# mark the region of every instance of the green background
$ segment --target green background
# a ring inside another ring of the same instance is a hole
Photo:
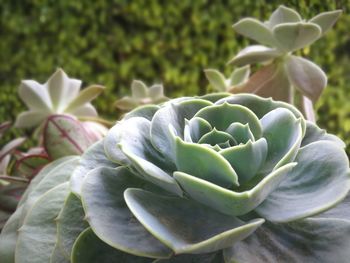
[[[94,103],[102,116],[114,120],[121,114],[112,106],[115,100],[129,93],[130,84],[133,79],[142,79],[148,84],[162,82],[169,97],[203,94],[210,90],[202,70],[206,68],[216,68],[228,74],[234,69],[225,63],[241,49],[252,42],[240,36],[233,31],[232,24],[241,18],[249,16],[264,20],[282,3],[298,11],[306,20],[323,11],[343,9],[344,13],[333,29],[308,49],[303,50],[301,54],[321,66],[329,78],[329,84],[317,106],[318,122],[320,126],[338,135],[347,142],[349,154],[350,134],[350,65],[349,61],[350,45],[350,1],[325,0],[321,1],[252,1],[244,0],[225,1],[185,0],[178,1],[104,0],[93,1],[53,0],[2,0],[0,7],[1,22],[0,27],[0,122],[10,120],[14,121],[17,114],[26,108],[16,95],[21,79],[34,79],[43,83],[59,67],[63,68],[69,76],[82,79],[85,85],[96,83],[105,85],[108,89]],[[14,130],[12,135],[23,132]]]

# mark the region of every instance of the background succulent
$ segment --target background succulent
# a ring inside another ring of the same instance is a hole
[[[336,137],[325,132],[312,123],[305,121],[300,112],[288,104],[245,94],[229,96],[225,94],[215,94],[197,98],[182,98],[169,101],[160,106],[148,105],[136,109],[128,114],[110,130],[105,138],[88,149],[82,157],[67,157],[58,160],[43,169],[33,180],[23,197],[16,212],[7,223],[0,237],[0,257],[5,263],[20,262],[132,262],[330,262],[347,262],[349,256],[350,220],[348,199],[337,206],[347,195],[350,188],[349,164],[343,148],[345,144]]]
[[[140,105],[149,104],[157,104],[169,100],[164,94],[164,89],[162,84],[155,84],[149,87],[146,86],[143,82],[138,80],[134,80],[131,85],[131,96],[126,96],[120,99],[115,102],[115,106],[119,109],[124,111],[128,111],[133,109]]]
[[[261,45],[255,45],[249,46],[240,51],[229,63],[238,66],[243,66],[256,63],[263,63],[263,66],[256,71],[245,85],[241,87],[240,92],[251,92],[266,97],[272,97],[277,100],[280,100],[294,104],[303,112],[307,119],[315,121],[313,105],[319,98],[323,90],[327,84],[327,77],[320,67],[307,59],[291,54],[294,52],[308,46],[317,40],[331,28],[340,16],[341,10],[327,12],[321,13],[308,21],[303,20],[297,12],[284,6],[281,6],[273,12],[268,21],[262,22],[253,18],[245,18],[236,23],[233,27],[236,32],[256,41]],[[239,92],[239,89],[232,89],[233,94]]]
[[[20,128],[26,128],[39,126],[41,124],[50,116],[56,114],[66,114],[85,119],[91,117],[97,117],[97,112],[90,102],[102,92],[104,88],[103,86],[95,85],[88,87],[81,91],[80,90],[82,81],[69,78],[62,69],[58,69],[48,80],[45,84],[40,84],[33,80],[23,80],[21,85],[19,88],[19,96],[30,110],[20,113],[17,117],[15,125]]]
[[[215,90],[219,92],[227,92],[233,89],[238,89],[248,81],[250,73],[250,67],[251,66],[247,65],[236,69],[231,73],[230,77],[226,79],[224,75],[220,72],[218,70],[212,69],[207,69],[205,70],[205,74],[208,80]]]

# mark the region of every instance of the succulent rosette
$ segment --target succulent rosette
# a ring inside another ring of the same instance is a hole
[[[140,107],[129,113],[111,129],[105,138],[88,149],[82,157],[68,157],[53,163],[40,172],[27,191],[17,210],[5,227],[0,239],[0,256],[10,262],[116,262],[347,262],[350,255],[350,219],[348,194],[350,187],[349,163],[341,140],[305,120],[297,109],[288,104],[246,94],[230,96],[226,94],[213,94],[208,96],[183,98],[171,100],[159,106],[151,105]]]

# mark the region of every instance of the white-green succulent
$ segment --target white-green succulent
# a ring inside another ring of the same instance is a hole
[[[29,109],[29,110],[19,114],[16,120],[15,126],[22,128],[28,128],[38,126],[44,122],[50,115],[57,114],[65,114],[74,116],[78,118],[95,117],[97,116],[97,111],[90,102],[95,98],[103,91],[104,87],[99,85],[94,85],[86,88],[81,91],[80,90],[82,82],[81,80],[69,78],[62,69],[58,69],[48,80],[45,84],[41,84],[33,80],[23,80],[19,88],[19,95],[20,97]]]
[[[217,70],[213,69],[208,69],[204,70],[206,76],[208,80],[213,87],[217,92],[228,92],[233,91],[236,89],[238,89],[248,81],[250,73],[250,67],[251,66],[248,65],[241,67],[235,69],[227,79],[222,73]]]
[[[327,77],[320,67],[307,59],[294,55],[293,52],[308,46],[317,40],[327,32],[335,23],[341,14],[341,10],[326,12],[320,14],[307,21],[302,19],[296,11],[281,5],[278,9],[273,12],[268,21],[262,22],[253,18],[245,18],[233,25],[234,31],[259,43],[259,45],[252,45],[245,48],[238,53],[229,63],[240,67],[256,63],[264,63],[263,67],[253,74],[249,81],[239,90],[235,90],[232,92],[249,92],[257,94],[264,97],[271,97],[277,100],[285,101],[296,105],[304,114],[308,119],[314,121],[313,103],[317,101],[323,90],[327,84]]]
[[[252,262],[256,263],[293,262],[327,262],[347,263],[350,256],[350,208],[349,197],[350,181],[349,162],[344,150],[344,143],[338,138],[325,132],[312,123],[305,120],[296,108],[286,103],[263,98],[250,94],[229,95],[220,93],[198,97],[177,98],[159,105],[148,105],[140,107],[129,113],[110,130],[106,137],[89,148],[82,157],[67,157],[57,160],[42,170],[32,181],[14,213],[0,234],[0,257],[3,263],[51,262],[55,263],[138,262],[208,262]]]
[[[157,104],[169,100],[164,94],[164,88],[162,84],[155,84],[149,87],[143,82],[139,80],[134,80],[131,85],[131,96],[126,96],[116,101],[115,105],[118,109],[126,111],[132,110],[138,106],[148,104]]]

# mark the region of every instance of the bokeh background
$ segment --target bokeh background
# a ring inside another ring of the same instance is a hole
[[[316,106],[319,125],[342,138],[348,145],[347,149],[350,154],[350,1],[346,0],[299,0],[282,1],[258,0],[183,0],[179,1],[145,0],[58,0],[0,0],[0,122],[7,120],[15,120],[16,115],[25,108],[17,95],[17,89],[22,79],[34,79],[43,83],[58,67],[62,67],[70,77],[82,79],[85,85],[97,83],[107,87],[103,95],[94,102],[101,116],[111,120],[117,119],[121,114],[113,106],[114,101],[129,93],[130,84],[133,79],[142,79],[148,84],[162,82],[169,97],[203,94],[211,90],[203,72],[204,68],[216,68],[228,74],[234,69],[225,63],[241,49],[252,42],[240,36],[233,31],[232,24],[241,18],[249,16],[261,19],[267,19],[274,9],[283,4],[296,10],[305,18],[310,18],[321,12],[336,9],[343,9],[343,15],[332,30],[309,48],[302,50],[300,54],[318,64],[327,74],[329,79],[328,86]],[[13,129],[10,137],[29,132]]]

